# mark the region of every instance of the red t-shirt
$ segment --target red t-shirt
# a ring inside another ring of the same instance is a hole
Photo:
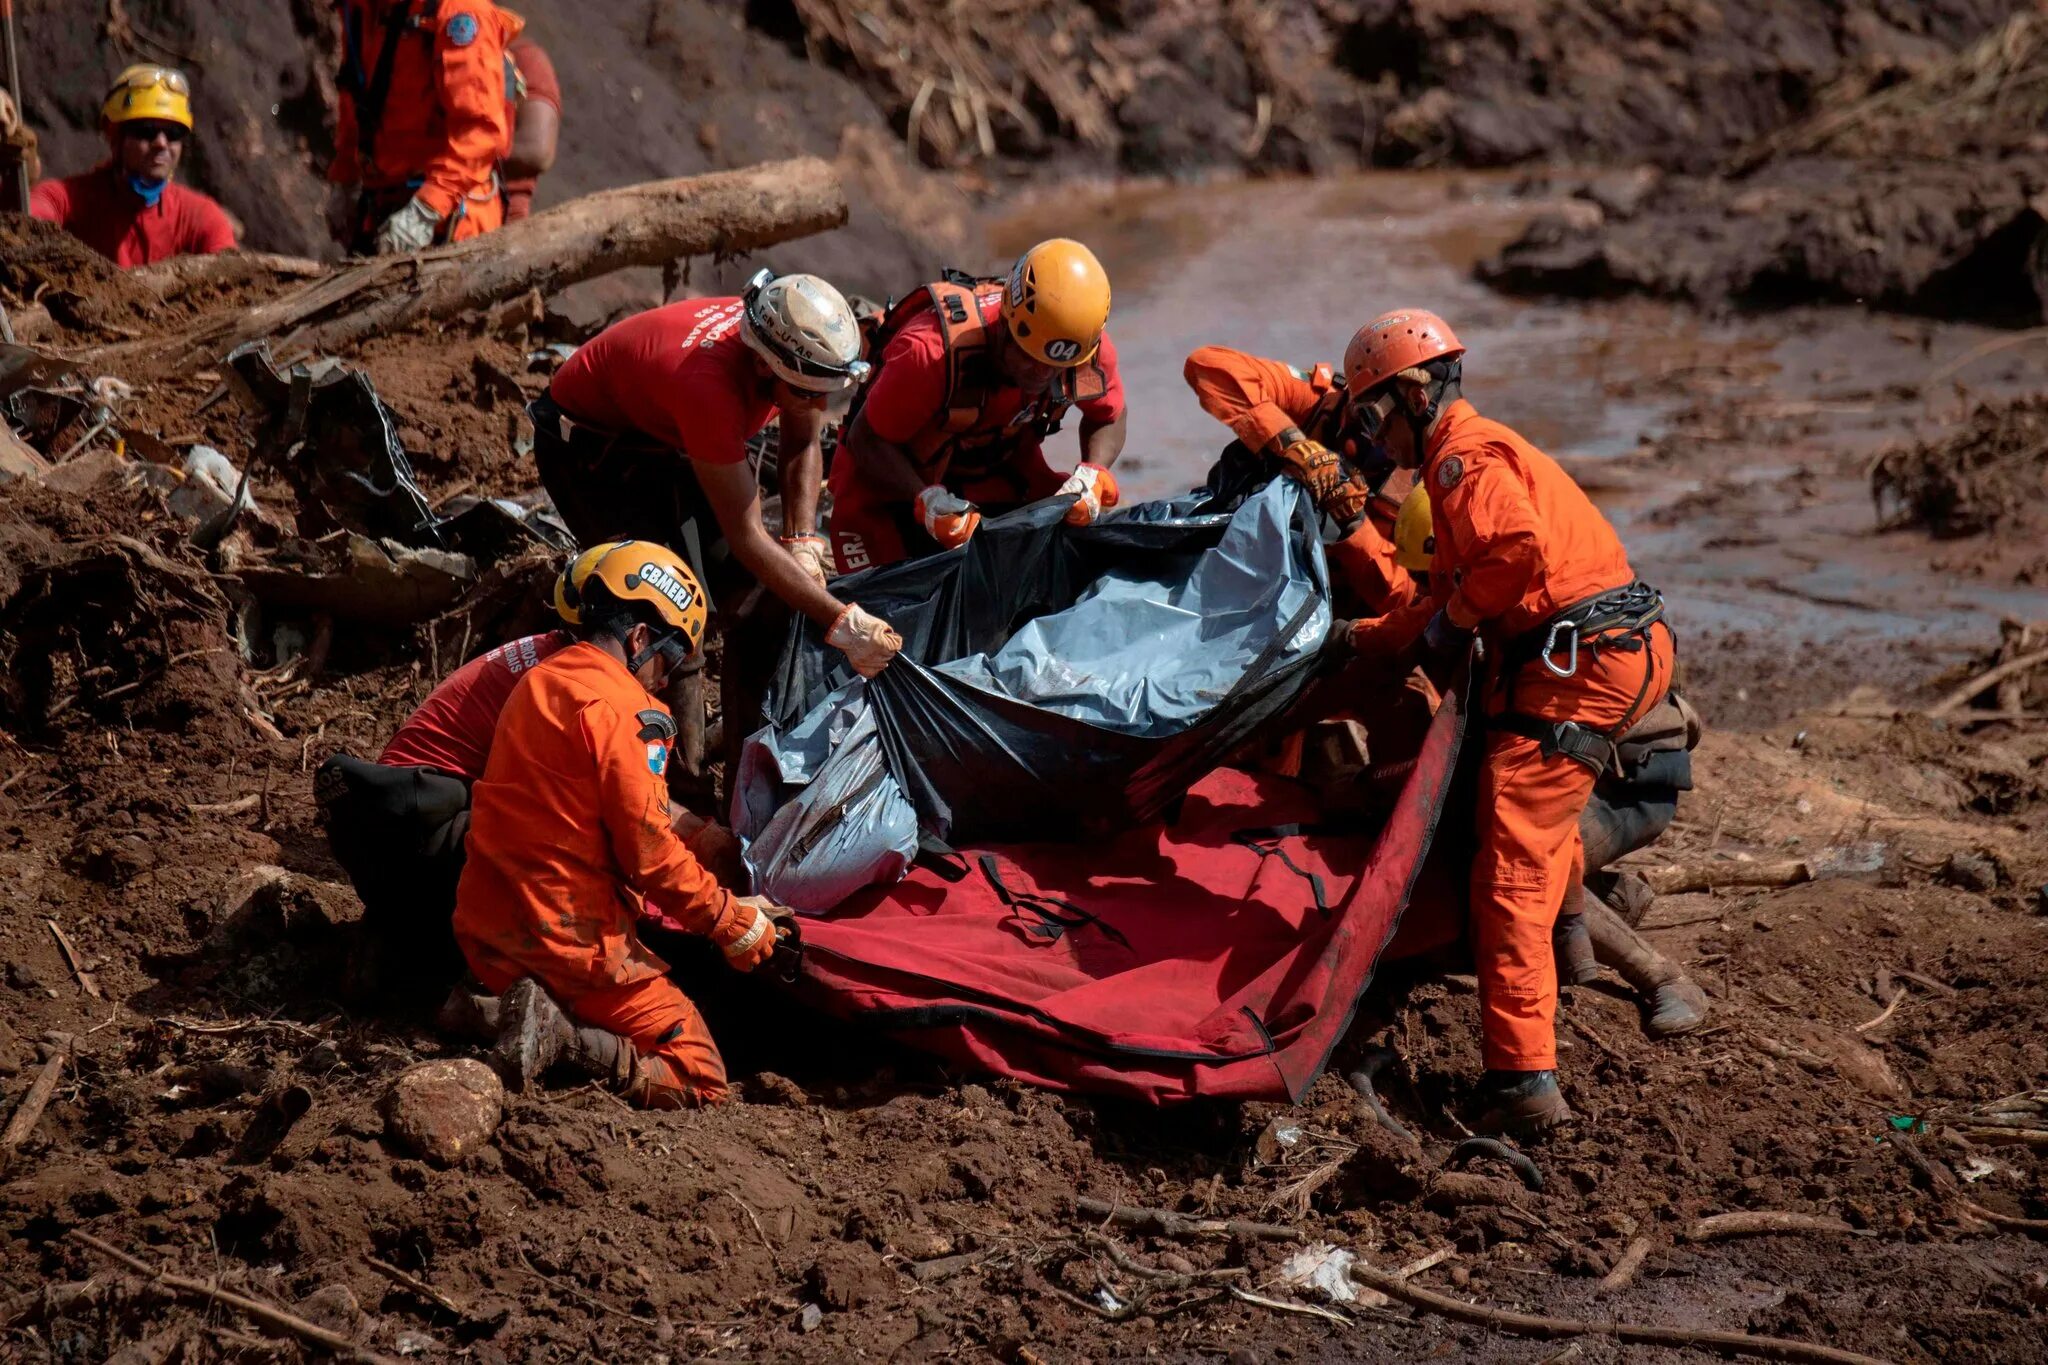
[[[885,347],[879,372],[865,397],[863,411],[874,434],[893,445],[905,445],[935,421],[947,398],[944,344],[936,312],[927,309],[905,323]],[[1104,424],[1115,421],[1125,410],[1125,401],[1114,344],[1105,330],[1097,357],[1107,386],[1101,398],[1076,405],[1086,422]],[[996,389],[970,432],[1001,430],[1015,419],[1026,402],[1023,392],[1013,387]],[[1000,294],[990,294],[982,299],[984,321],[991,327],[1001,327]]]
[[[498,647],[462,666],[441,683],[399,728],[380,755],[379,763],[386,766],[434,768],[474,784],[484,772],[498,719],[517,683],[532,668],[574,642],[568,632],[556,631],[522,638]]]
[[[530,37],[522,36],[509,44],[508,53],[513,58],[525,87],[525,100],[547,103],[560,113],[562,101],[558,78],[547,53]],[[506,179],[503,184],[505,220],[509,222],[529,216],[538,181],[537,175],[515,179]],[[516,135],[517,105],[512,105],[511,113]]]
[[[34,185],[31,194],[31,215],[60,226],[123,268],[149,264],[183,254],[210,254],[236,248],[235,227],[219,204],[207,195],[171,182],[153,207],[143,202],[109,164],[87,172]]]
[[[753,353],[740,337],[741,300],[729,297],[688,300],[656,308],[616,323],[579,348],[552,380],[549,395],[570,418],[616,433],[634,431],[684,452],[691,460],[709,464],[735,464],[746,460],[746,442],[765,427],[776,411],[768,386],[760,380]]]

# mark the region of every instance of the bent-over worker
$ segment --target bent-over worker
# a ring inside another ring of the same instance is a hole
[[[832,475],[832,538],[838,569],[842,574],[959,547],[972,538],[984,515],[1056,495],[1075,496],[1067,521],[1084,526],[1120,498],[1111,469],[1123,449],[1128,415],[1114,345],[1105,329],[1111,306],[1109,279],[1094,255],[1079,242],[1052,238],[1018,258],[1005,281],[952,274],[915,292],[892,308],[877,330],[876,376],[851,413]],[[1061,426],[1070,407],[1080,410],[1080,462],[1069,471],[1050,466],[1041,445]]]
[[[208,254],[235,249],[237,231],[225,211],[211,197],[174,182],[194,126],[188,77],[180,70],[145,64],[129,66],[117,76],[101,106],[101,126],[109,145],[109,160],[87,172],[35,184],[31,191],[31,215],[59,225],[122,268],[146,265],[184,254]]]
[[[1662,701],[1671,683],[1675,648],[1657,591],[1637,581],[1617,534],[1557,463],[1504,425],[1481,417],[1461,395],[1463,347],[1442,319],[1420,309],[1385,313],[1355,334],[1345,354],[1347,426],[1378,455],[1416,473],[1430,500],[1435,537],[1429,593],[1382,617],[1355,623],[1351,642],[1363,654],[1395,659],[1415,650],[1440,664],[1469,654],[1475,634],[1485,639],[1485,754],[1477,799],[1477,851],[1470,882],[1473,939],[1480,984],[1485,1063],[1483,1129],[1523,1133],[1538,1131],[1571,1118],[1556,1077],[1555,1016],[1559,981],[1551,937],[1567,895],[1583,878],[1582,817],[1598,776],[1616,766],[1615,742]],[[1289,463],[1319,498],[1344,477],[1334,452],[1303,450]]]
[[[707,618],[703,589],[682,557],[652,542],[629,541],[586,550],[571,578],[582,583],[572,603],[577,641],[525,672],[503,710],[483,777],[474,786],[467,858],[457,893],[454,934],[478,983],[498,997],[496,1062],[510,1087],[523,1090],[557,1060],[606,1085],[635,1105],[664,1108],[716,1102],[727,1094],[723,1059],[699,1011],[636,932],[636,905],[666,928],[708,937],[736,970],[750,971],[770,959],[781,936],[765,899],[735,896],[708,873],[672,829],[664,774],[677,728],[654,694],[701,646]]]

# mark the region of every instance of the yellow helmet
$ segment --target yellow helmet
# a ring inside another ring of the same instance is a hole
[[[554,607],[566,624],[582,625],[585,611],[595,602],[648,605],[663,623],[682,636],[690,653],[700,647],[708,620],[708,601],[697,576],[684,559],[666,547],[651,541],[625,540],[598,544],[580,553],[565,568],[555,584]]]
[[[1111,307],[1111,292],[1106,273],[1089,248],[1070,239],[1056,238],[1035,245],[1013,264],[1002,299],[1001,313],[1017,343],[1033,358],[1052,367],[1069,368],[1083,364],[1095,356]]]
[[[1398,512],[1394,528],[1395,557],[1398,564],[1411,572],[1428,572],[1436,549],[1433,532],[1433,515],[1426,488],[1418,485],[1409,492]]]
[[[181,70],[149,64],[127,66],[115,79],[102,106],[101,117],[106,124],[114,125],[141,119],[160,120],[178,124],[189,130],[193,128],[189,81]]]

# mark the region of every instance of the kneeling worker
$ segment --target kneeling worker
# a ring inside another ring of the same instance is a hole
[[[832,475],[832,540],[839,572],[846,573],[960,547],[973,536],[983,515],[1061,494],[1078,498],[1066,520],[1083,526],[1120,499],[1112,468],[1124,446],[1127,412],[1114,346],[1105,329],[1112,299],[1106,273],[1091,252],[1078,242],[1057,238],[1035,246],[1015,263],[1006,281],[953,275],[917,291],[891,309],[876,334],[877,374],[851,415]],[[1069,407],[1080,410],[1080,463],[1068,472],[1048,466],[1041,443],[1060,429]]]
[[[664,777],[676,724],[653,694],[700,648],[707,618],[704,595],[693,571],[676,553],[649,542],[623,542],[596,554],[573,604],[578,640],[527,671],[504,707],[482,780],[473,788],[471,823],[454,920],[454,934],[478,982],[498,996],[496,1061],[508,1084],[522,1090],[559,1060],[640,1106],[662,1108],[717,1102],[727,1094],[723,1059],[696,1007],[668,977],[668,967],[637,937],[635,903],[670,928],[711,938],[734,968],[749,972],[771,958],[781,937],[765,899],[734,896],[707,873],[672,830]]]
[[[1468,655],[1475,634],[1486,639],[1485,754],[1477,799],[1477,854],[1469,881],[1473,937],[1480,987],[1486,1073],[1481,1129],[1522,1133],[1541,1130],[1572,1117],[1556,1080],[1555,1016],[1559,978],[1551,939],[1561,908],[1584,874],[1581,818],[1599,776],[1616,767],[1616,742],[1663,700],[1671,683],[1675,648],[1658,593],[1636,579],[1616,532],[1557,463],[1507,427],[1481,417],[1461,395],[1463,347],[1440,318],[1419,309],[1383,314],[1356,333],[1346,351],[1347,427],[1380,456],[1416,473],[1429,498],[1435,537],[1428,596],[1352,629],[1359,652],[1393,659],[1415,650],[1439,663]]]

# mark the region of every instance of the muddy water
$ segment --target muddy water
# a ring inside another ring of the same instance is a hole
[[[1195,483],[1228,435],[1196,406],[1180,375],[1187,351],[1212,341],[1303,364],[1337,359],[1353,329],[1380,310],[1406,304],[1430,307],[1448,318],[1468,347],[1465,393],[1486,413],[1510,423],[1567,463],[1623,530],[1642,575],[1667,588],[1683,625],[1777,642],[1881,643],[1920,666],[1994,639],[1997,614],[2048,615],[2043,594],[1929,570],[1932,547],[1916,534],[1877,534],[1862,467],[1876,449],[1952,422],[1974,395],[2048,386],[2037,348],[2006,350],[1926,385],[1937,368],[1999,334],[1975,328],[1832,309],[1713,319],[1661,301],[1533,302],[1500,296],[1473,279],[1473,264],[1515,236],[1544,202],[1513,196],[1511,180],[1471,175],[1381,173],[1349,181],[1160,188],[1045,198],[991,225],[991,247],[1002,256],[1055,232],[1085,238],[1103,258],[1117,290],[1113,326],[1131,407],[1131,436],[1122,473],[1127,494],[1155,497]],[[1674,500],[1731,479],[1742,487],[1671,509]]]

